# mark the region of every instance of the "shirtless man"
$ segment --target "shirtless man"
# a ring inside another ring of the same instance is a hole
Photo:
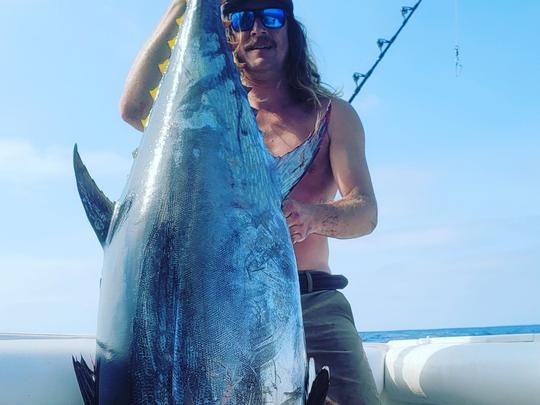
[[[331,385],[329,398],[341,405],[380,404],[372,374],[355,327],[350,307],[344,296],[335,288],[344,287],[330,275],[328,238],[354,238],[371,233],[377,224],[377,208],[364,150],[364,133],[361,122],[354,109],[322,86],[316,68],[309,55],[303,30],[294,17],[292,0],[225,0],[222,5],[226,30],[244,85],[251,88],[247,96],[252,107],[258,110],[257,121],[269,151],[276,156],[284,155],[303,142],[323,119],[329,118],[327,135],[319,153],[308,171],[283,204],[293,243],[302,287],[302,305],[308,357],[314,357],[317,368],[328,365],[331,371]],[[185,0],[174,0],[154,32],[137,57],[129,74],[120,107],[123,119],[139,130],[143,130],[142,119],[148,115],[153,103],[149,91],[158,85],[162,75],[157,66],[171,55],[167,42],[177,31],[176,19],[185,12]],[[334,201],[338,189],[342,198]],[[256,10],[256,13],[241,13]]]

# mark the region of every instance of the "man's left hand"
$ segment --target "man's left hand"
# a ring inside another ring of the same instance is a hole
[[[282,207],[289,229],[291,239],[294,244],[304,241],[310,234],[314,233],[316,206],[313,204],[306,203],[288,198],[283,201]]]

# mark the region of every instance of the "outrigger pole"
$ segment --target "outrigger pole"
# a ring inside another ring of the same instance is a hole
[[[358,94],[366,81],[371,75],[377,66],[384,57],[386,53],[407,23],[418,7],[423,0],[418,0],[416,4],[412,7],[403,6],[401,10],[401,13],[404,19],[402,24],[398,30],[390,40],[388,40],[381,38],[377,40],[377,44],[379,48],[380,53],[377,59],[374,64],[371,68],[366,74],[362,74],[357,72],[353,74],[353,79],[356,85],[356,88],[353,94],[349,100],[350,104]],[[358,82],[362,77],[362,80],[359,84]]]

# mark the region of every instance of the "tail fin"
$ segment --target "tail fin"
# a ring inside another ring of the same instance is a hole
[[[72,360],[76,376],[84,403],[86,405],[97,405],[98,403],[96,384],[96,367],[94,364],[92,370],[81,355],[80,361],[75,359],[72,355]]]

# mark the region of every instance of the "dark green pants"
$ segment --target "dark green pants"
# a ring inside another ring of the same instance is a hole
[[[363,349],[361,340],[355,326],[350,306],[343,294],[336,290],[326,290],[301,295],[302,308],[308,358],[314,358],[317,371],[325,365],[330,368],[330,388],[328,397],[341,405],[379,405],[380,403],[372,372]]]

